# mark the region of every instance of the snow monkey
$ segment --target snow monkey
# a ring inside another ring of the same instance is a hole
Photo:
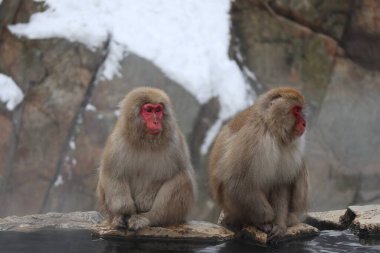
[[[149,226],[157,226],[175,224],[184,221],[186,216],[193,204],[194,199],[195,183],[193,177],[193,171],[185,138],[177,125],[171,102],[166,93],[159,89],[144,87],[140,87],[129,92],[121,103],[121,113],[112,132],[108,138],[101,161],[97,191],[98,198],[101,206],[108,216],[108,221],[113,228],[126,228],[130,230],[137,230]]]
[[[252,106],[241,112],[222,128],[218,135],[211,151],[209,166],[209,176],[213,197],[223,209],[225,217],[222,223],[227,226],[238,227],[246,225],[254,225],[267,233],[269,240],[278,240],[286,231],[287,227],[298,223],[300,215],[307,209],[308,174],[304,161],[304,134],[306,127],[306,122],[303,114],[304,98],[298,91],[292,88],[282,87],[273,89],[260,96]]]

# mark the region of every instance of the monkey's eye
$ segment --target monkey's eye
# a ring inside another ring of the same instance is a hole
[[[294,106],[292,109],[293,113],[297,114],[301,114],[300,113],[302,109],[302,107],[298,105]]]
[[[150,107],[149,107],[145,109],[147,110],[146,111],[150,113],[152,112],[152,108]]]

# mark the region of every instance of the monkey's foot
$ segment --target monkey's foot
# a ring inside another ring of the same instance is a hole
[[[127,225],[125,221],[125,217],[121,215],[120,216],[116,216],[112,219],[111,226],[112,228],[117,229],[127,229]]]
[[[145,227],[149,226],[150,222],[147,218],[141,215],[134,215],[130,217],[128,221],[128,229],[136,231]]]
[[[277,243],[280,238],[286,233],[286,228],[287,227],[276,224],[274,224],[271,230],[268,235],[268,241],[271,243]]]
[[[257,224],[256,227],[264,232],[268,234],[271,232],[273,225],[268,223],[264,223],[266,224]]]

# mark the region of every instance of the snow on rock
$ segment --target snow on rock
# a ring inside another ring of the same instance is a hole
[[[61,175],[59,175],[54,183],[54,187],[59,187],[57,186],[63,185],[64,182],[63,179]]]
[[[7,109],[11,111],[22,101],[24,96],[22,91],[11,77],[8,76],[0,73],[0,101],[6,104]]]
[[[95,106],[89,103],[88,103],[85,108],[86,111],[96,111],[97,110]]]
[[[213,97],[218,97],[222,108],[219,117],[221,121],[225,120],[252,103],[255,95],[251,88],[246,82],[236,63],[228,58],[230,17],[228,13],[230,8],[230,0],[210,0],[206,1],[194,0],[181,1],[161,0],[115,0],[111,1],[103,0],[46,0],[47,10],[41,13],[37,13],[32,16],[29,23],[10,25],[9,29],[18,36],[25,36],[32,39],[58,37],[86,44],[89,48],[94,49],[109,40],[108,55],[103,68],[103,78],[111,79],[115,74],[119,74],[119,62],[128,52],[132,52],[151,61],[159,67],[172,79],[180,84],[198,99],[199,103],[204,103]]]

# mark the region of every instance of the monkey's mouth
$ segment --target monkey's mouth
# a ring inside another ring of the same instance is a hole
[[[148,134],[153,135],[158,135],[162,132],[161,131],[160,129],[150,129],[149,131],[148,129]]]

